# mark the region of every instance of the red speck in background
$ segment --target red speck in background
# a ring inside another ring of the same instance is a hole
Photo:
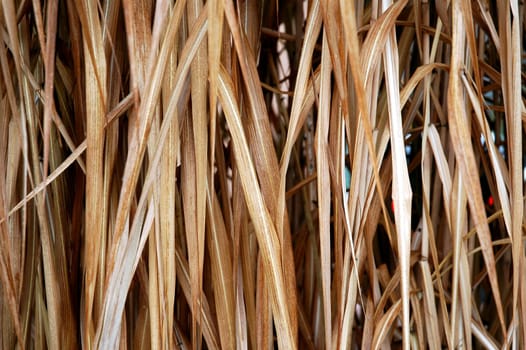
[[[487,201],[487,204],[491,207],[493,207],[494,203],[494,199],[493,196],[490,195]]]

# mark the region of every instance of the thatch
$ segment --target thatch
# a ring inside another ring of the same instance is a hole
[[[525,161],[526,93],[525,4],[516,0],[390,1],[309,0],[299,1],[225,0],[1,1],[0,98],[0,348],[5,349],[235,349],[361,349],[526,348]]]

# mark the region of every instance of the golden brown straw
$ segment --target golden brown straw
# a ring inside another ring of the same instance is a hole
[[[525,178],[526,80],[525,3],[520,1],[314,0],[207,0],[37,1],[1,0],[0,5],[0,305],[0,349],[427,349],[458,348],[475,349],[526,348]]]

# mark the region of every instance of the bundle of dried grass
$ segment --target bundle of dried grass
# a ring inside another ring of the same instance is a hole
[[[317,0],[283,1],[182,0],[174,1],[1,1],[0,158],[0,344],[1,349],[175,349],[268,349],[431,348],[526,348],[525,161],[526,90],[524,30],[526,6],[518,1],[341,1]]]

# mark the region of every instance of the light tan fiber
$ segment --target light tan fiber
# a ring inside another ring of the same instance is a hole
[[[524,44],[526,7],[523,1],[453,0],[168,0],[76,1],[0,0],[0,349],[266,349],[526,349],[526,195],[526,50]]]

